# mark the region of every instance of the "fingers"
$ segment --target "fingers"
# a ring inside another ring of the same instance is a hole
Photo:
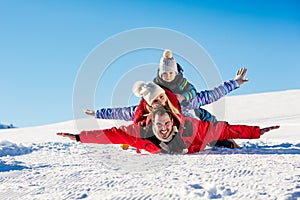
[[[242,70],[242,68],[240,68],[237,72],[236,76],[237,75],[240,75]]]
[[[246,74],[247,72],[247,68],[240,68],[237,72],[235,79],[236,80],[237,80],[239,85],[241,85],[249,81],[249,79],[247,78],[245,79]]]
[[[278,125],[269,127],[268,126],[269,130],[279,129],[280,127],[281,126]]]
[[[93,116],[95,115],[95,111],[93,110],[85,109],[83,110],[85,114]]]
[[[74,134],[66,133],[55,133],[59,136],[66,137],[72,140],[76,140],[76,136]]]
[[[70,133],[55,133],[59,136],[61,136],[65,137],[71,135]]]
[[[249,81],[249,79],[247,78],[242,80],[243,82],[244,83]]]
[[[245,76],[247,72],[247,68],[240,68],[237,72],[237,76],[245,77],[243,76]]]
[[[278,125],[274,126],[272,126],[260,129],[261,135],[263,135],[265,133],[275,129],[279,129],[281,127]]]

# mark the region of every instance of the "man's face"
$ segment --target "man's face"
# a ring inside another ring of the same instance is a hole
[[[161,138],[166,139],[169,137],[172,131],[173,124],[173,120],[171,120],[170,116],[166,113],[162,115],[161,116],[157,114],[154,119],[153,124],[153,129]]]

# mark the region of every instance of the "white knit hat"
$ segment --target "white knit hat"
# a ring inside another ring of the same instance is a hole
[[[137,81],[133,86],[132,90],[134,94],[138,97],[143,97],[148,104],[151,105],[154,99],[159,95],[163,93],[165,93],[164,89],[163,89],[158,85],[152,82],[148,82],[146,83],[142,81]]]
[[[161,75],[165,72],[175,71],[177,75],[177,73],[178,73],[176,61],[173,56],[172,53],[172,51],[168,49],[167,49],[163,52],[163,56],[160,61],[159,71],[159,75],[161,78]]]

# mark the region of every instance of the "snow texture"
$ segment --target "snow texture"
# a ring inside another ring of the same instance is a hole
[[[55,132],[64,132],[79,133],[80,130],[106,128],[113,126],[119,126],[129,122],[102,120],[88,118],[36,127],[0,130],[0,199],[285,199],[289,200],[300,199],[300,108],[298,104],[300,97],[300,90],[286,91],[227,97],[222,100],[206,107],[219,118],[226,120],[233,124],[241,124],[258,125],[262,127],[273,125],[281,125],[280,129],[269,132],[257,140],[236,140],[243,149],[207,149],[200,153],[189,155],[155,155],[144,152],[136,154],[135,149],[123,150],[117,145],[82,144],[57,136]],[[218,109],[223,106],[224,110]]]

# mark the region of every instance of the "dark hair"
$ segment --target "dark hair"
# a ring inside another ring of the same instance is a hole
[[[171,120],[173,119],[173,116],[171,112],[167,107],[161,106],[160,105],[156,107],[151,111],[151,119],[153,123],[154,121],[154,119],[156,115],[162,116],[163,115],[166,113],[169,115]]]

